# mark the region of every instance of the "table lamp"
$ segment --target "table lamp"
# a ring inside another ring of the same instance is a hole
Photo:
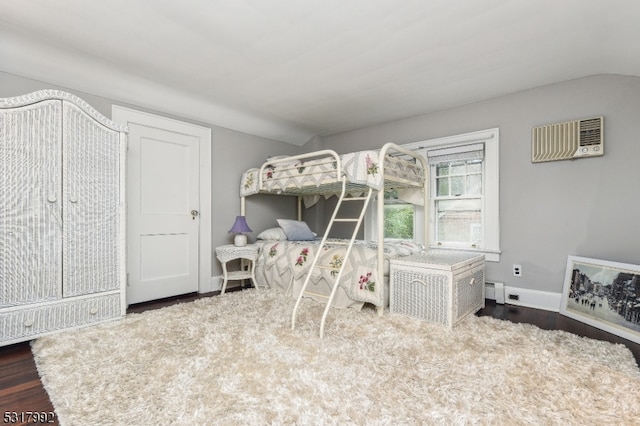
[[[234,244],[239,247],[247,245],[247,238],[246,233],[251,233],[252,231],[247,224],[245,216],[237,216],[234,223],[232,228],[227,232],[236,234],[234,238]]]

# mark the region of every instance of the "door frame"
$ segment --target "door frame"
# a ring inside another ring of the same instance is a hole
[[[200,203],[199,212],[200,219],[199,223],[198,272],[198,292],[203,293],[211,291],[212,258],[211,199],[211,177],[212,173],[211,166],[211,129],[201,126],[165,117],[112,104],[112,120],[121,124],[129,126],[131,123],[139,125],[158,128],[189,135],[199,136],[200,159],[199,170],[199,183],[200,187],[199,196]]]

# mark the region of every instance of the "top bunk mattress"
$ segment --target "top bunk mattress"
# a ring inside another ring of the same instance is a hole
[[[364,188],[369,187],[378,190],[388,187],[399,188],[422,188],[426,174],[421,163],[398,156],[384,155],[383,167],[380,167],[380,151],[371,150],[355,152],[341,155],[324,155],[317,158],[303,159],[297,157],[279,157],[270,159],[260,168],[249,169],[242,175],[240,195],[245,196],[261,193],[271,193],[297,195],[317,194],[322,195],[338,194],[341,190],[343,176],[348,182],[347,192],[362,192]]]

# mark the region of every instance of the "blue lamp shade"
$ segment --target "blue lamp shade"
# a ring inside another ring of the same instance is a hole
[[[231,233],[249,233],[253,232],[249,227],[246,221],[246,220],[245,216],[237,216],[234,223],[232,227],[228,232]]]
[[[232,227],[228,232],[236,234],[234,240],[234,244],[237,246],[242,246],[246,245],[247,241],[247,237],[246,237],[245,233],[251,233],[252,231],[246,222],[245,216],[237,216],[234,223]]]

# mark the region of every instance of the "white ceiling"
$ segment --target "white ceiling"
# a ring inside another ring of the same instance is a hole
[[[542,85],[600,73],[640,75],[640,0],[169,0],[1,0],[0,5],[0,70],[211,124],[300,145],[315,135],[326,136],[391,120],[433,112]]]

